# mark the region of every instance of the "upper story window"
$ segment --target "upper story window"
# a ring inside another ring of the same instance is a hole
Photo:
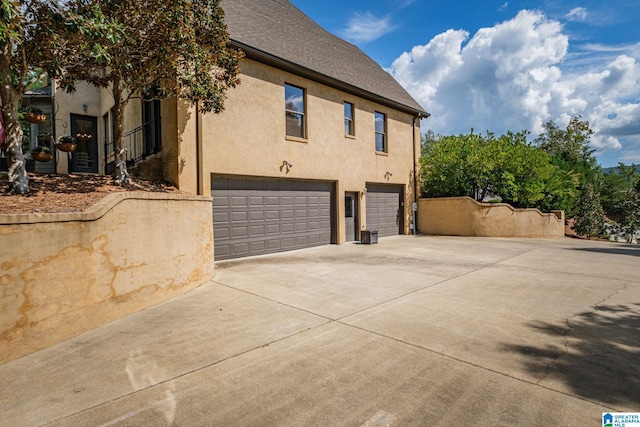
[[[306,108],[305,97],[305,90],[301,88],[287,84],[285,84],[285,105],[286,127],[286,135],[299,138],[306,138],[305,113]]]
[[[355,136],[354,121],[354,109],[353,104],[348,102],[344,102],[344,118],[345,136]]]
[[[376,151],[383,152],[387,152],[387,146],[386,117],[385,113],[375,112],[375,141]]]

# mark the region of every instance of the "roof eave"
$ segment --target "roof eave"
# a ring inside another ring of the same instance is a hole
[[[424,110],[415,108],[393,100],[386,98],[318,72],[266,52],[243,43],[236,40],[230,40],[230,45],[245,52],[246,57],[282,70],[287,71],[346,92],[395,109],[412,115],[421,118],[426,118],[431,115]]]

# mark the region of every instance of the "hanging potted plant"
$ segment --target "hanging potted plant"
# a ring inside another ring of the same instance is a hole
[[[46,121],[46,116],[42,110],[35,106],[31,105],[23,108],[22,113],[24,120],[30,123],[40,124]]]
[[[77,145],[75,137],[69,135],[65,135],[58,138],[58,142],[55,144],[57,149],[61,151],[68,152],[72,152],[76,149]]]
[[[47,162],[52,160],[53,156],[49,147],[44,146],[40,145],[32,150],[31,153],[31,157],[35,160],[41,162]]]

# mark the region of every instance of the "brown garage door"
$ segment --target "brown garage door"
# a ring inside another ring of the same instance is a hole
[[[212,184],[215,260],[236,258],[330,244],[332,235],[331,220],[332,183],[299,181],[227,178],[213,178]]]
[[[379,237],[389,236],[401,234],[403,227],[403,207],[402,186],[384,185],[368,184],[366,196],[366,225],[368,230],[377,230]]]

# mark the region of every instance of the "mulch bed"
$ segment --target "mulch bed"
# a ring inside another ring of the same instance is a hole
[[[180,193],[177,189],[169,184],[161,182],[152,182],[137,180],[129,185],[116,184],[111,176],[89,175],[73,175],[39,174],[29,173],[29,182],[30,192],[26,195],[9,195],[5,193],[8,187],[8,178],[6,174],[0,174],[0,214],[37,213],[83,212],[108,194],[115,192],[134,191],[163,192],[161,193],[173,192]]]

